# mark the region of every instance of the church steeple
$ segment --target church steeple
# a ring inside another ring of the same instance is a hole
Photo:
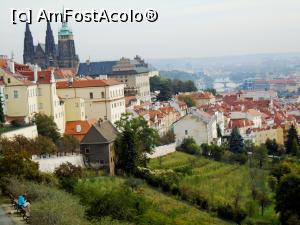
[[[33,38],[30,30],[29,25],[27,22],[26,25],[24,40],[23,60],[24,63],[33,63],[34,59],[34,51]]]
[[[45,52],[47,56],[52,56],[53,58],[56,54],[56,50],[54,38],[50,23],[48,20],[47,25],[46,35],[45,42]]]

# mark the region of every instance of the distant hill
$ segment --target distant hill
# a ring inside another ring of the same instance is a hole
[[[160,70],[160,75],[164,77],[166,77],[172,79],[176,79],[180,80],[185,81],[191,80],[194,81],[200,78],[200,75],[192,73],[184,72],[185,71],[174,70],[170,71],[162,70],[161,72]]]

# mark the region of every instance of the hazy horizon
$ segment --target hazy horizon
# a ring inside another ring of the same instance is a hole
[[[10,8],[21,9],[32,8],[35,13],[40,7],[49,10],[61,10],[63,6],[69,8],[82,11],[94,8],[99,9],[104,8],[109,10],[113,9],[118,11],[132,9],[143,11],[148,8],[152,8],[158,11],[159,18],[157,22],[151,23],[146,22],[140,23],[78,23],[70,22],[73,31],[77,53],[81,61],[84,61],[90,57],[92,61],[118,59],[123,56],[132,58],[136,53],[147,59],[209,58],[216,57],[263,54],[300,53],[300,30],[299,26],[300,18],[300,1],[294,0],[193,0],[184,1],[173,0],[172,3],[155,0],[150,2],[144,2],[136,0],[120,1],[100,1],[92,0],[84,2],[75,2],[70,0],[58,1],[51,1],[47,0],[42,2],[26,1],[17,0],[13,1],[4,0],[0,9],[1,15],[0,22],[3,32],[0,48],[0,54],[10,55],[13,51],[18,62],[22,60],[25,23],[14,25],[10,22]],[[35,44],[45,42],[46,23],[32,22],[31,29]],[[61,25],[60,23],[52,23],[52,29],[57,43],[57,33]]]

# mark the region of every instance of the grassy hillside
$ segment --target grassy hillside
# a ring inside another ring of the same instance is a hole
[[[260,176],[262,182],[267,182],[267,171],[264,171],[256,169],[250,169],[247,165],[243,166],[223,163],[214,161],[201,157],[197,157],[180,152],[176,152],[157,159],[150,160],[150,167],[153,169],[175,169],[181,167],[190,165],[192,168],[192,173],[184,177],[180,182],[180,187],[185,189],[199,192],[208,199],[210,205],[215,206],[219,204],[234,204],[234,202],[238,200],[238,204],[247,211],[251,211],[251,216],[254,220],[273,221],[277,221],[277,215],[276,215],[272,205],[266,209],[263,216],[260,215],[259,203],[253,201],[251,195],[251,186],[254,183],[250,176]],[[268,195],[272,198],[270,190],[268,188]]]
[[[150,224],[170,224],[179,225],[183,224],[188,225],[201,225],[212,224],[210,225],[232,224],[222,220],[206,212],[198,210],[196,208],[174,198],[176,197],[168,196],[152,188],[145,184],[142,184],[141,188],[138,191],[139,195],[141,195],[153,204],[147,211],[145,217],[150,218],[151,222]],[[120,188],[127,180],[123,178],[113,177],[100,177],[90,180],[82,181],[79,185],[80,192],[83,193],[85,198],[88,196],[84,194],[87,192],[85,191],[92,192],[89,196],[96,197],[104,192],[109,192],[110,190]],[[167,221],[168,223],[164,222]]]

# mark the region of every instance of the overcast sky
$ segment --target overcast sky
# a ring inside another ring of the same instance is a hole
[[[1,38],[0,47],[0,54],[10,55],[13,50],[17,60],[22,60],[25,24],[13,25],[10,21],[10,8],[20,9],[31,8],[35,14],[41,8],[48,10],[61,10],[63,6],[77,10],[99,9],[104,8],[118,11],[132,9],[143,11],[148,8],[152,8],[158,11],[159,17],[158,21],[154,23],[96,23],[70,23],[74,34],[76,49],[81,61],[85,61],[89,57],[93,60],[104,60],[117,59],[123,56],[132,57],[137,54],[145,58],[205,57],[244,54],[294,52],[300,52],[300,0],[163,0],[142,1],[138,0],[82,0],[78,1],[72,0],[1,0],[0,15]],[[31,28],[35,43],[40,42],[44,43],[45,39],[46,24],[33,21]],[[59,23],[51,23],[56,42],[58,29],[62,25]]]

